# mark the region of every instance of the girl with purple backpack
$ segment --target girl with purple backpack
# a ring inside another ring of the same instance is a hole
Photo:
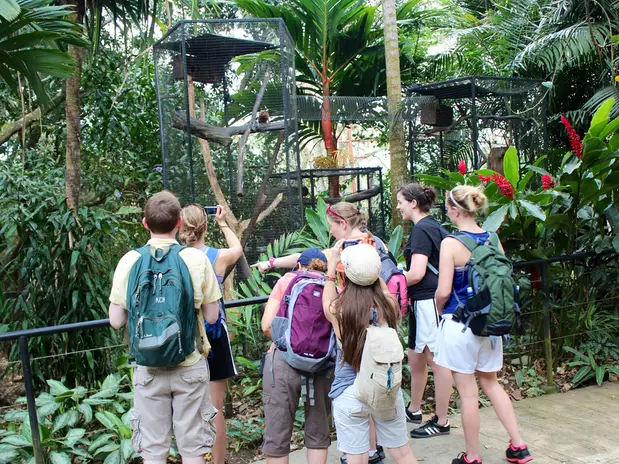
[[[274,341],[265,359],[263,374],[263,395],[265,419],[265,430],[262,451],[267,457],[267,464],[285,464],[289,463],[290,444],[297,406],[302,395],[305,403],[305,445],[307,449],[307,463],[326,464],[330,444],[329,417],[331,402],[328,395],[333,379],[333,359],[330,345],[335,343],[332,328],[322,313],[322,292],[324,285],[324,273],[327,267],[327,258],[320,250],[313,248],[304,251],[299,257],[294,271],[287,273],[279,279],[272,291],[265,308],[261,323],[262,331]],[[326,342],[327,347],[324,351],[322,361],[317,355],[315,366],[312,354],[319,345],[313,338]]]
[[[220,315],[218,320],[214,325],[206,324],[206,334],[211,347],[211,351],[207,359],[210,373],[210,388],[213,405],[217,408],[218,412],[215,418],[216,438],[212,451],[213,464],[222,464],[226,462],[227,439],[226,424],[224,414],[224,402],[227,385],[227,379],[234,377],[237,373],[231,348],[224,307],[220,299]],[[205,246],[205,238],[207,227],[207,218],[204,208],[196,204],[191,204],[184,207],[181,212],[182,225],[179,234],[182,241],[189,246],[199,249],[205,253],[211,264],[221,288],[226,270],[237,262],[244,251],[238,238],[226,223],[226,210],[218,205],[215,219],[226,240],[228,247],[221,249]]]

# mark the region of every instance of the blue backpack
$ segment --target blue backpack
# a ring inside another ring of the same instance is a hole
[[[185,248],[176,243],[164,249],[157,249],[148,245],[136,250],[140,255],[130,272],[127,290],[128,327],[130,339],[130,356],[135,358],[137,365],[153,367],[172,367],[177,365],[195,350],[195,333],[197,317],[194,303],[191,276],[185,263],[178,253]]]

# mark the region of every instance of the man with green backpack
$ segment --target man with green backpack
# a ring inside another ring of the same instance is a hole
[[[213,444],[215,437],[213,419],[217,412],[210,399],[208,366],[204,357],[210,348],[204,330],[204,320],[213,324],[219,316],[218,300],[222,297],[208,258],[197,249],[180,246],[174,237],[181,225],[179,201],[171,192],[163,191],[152,196],[146,203],[143,224],[150,233],[150,239],[144,247],[129,252],[122,257],[115,270],[109,306],[110,325],[118,329],[127,323],[130,353],[138,366],[133,374],[134,396],[134,407],[131,411],[132,445],[147,464],[165,464],[174,435],[184,464],[203,464],[205,454]]]

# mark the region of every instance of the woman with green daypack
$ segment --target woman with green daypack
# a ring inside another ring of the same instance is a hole
[[[461,310],[468,297],[474,297],[469,280],[470,261],[472,254],[468,244],[473,244],[472,250],[479,246],[490,247],[498,254],[504,253],[496,233],[490,233],[478,226],[475,215],[486,208],[488,201],[481,189],[471,186],[458,186],[449,192],[446,201],[446,207],[449,218],[459,232],[444,239],[441,245],[439,279],[436,294],[436,304],[442,315],[435,351],[435,363],[452,371],[461,402],[462,422],[467,450],[453,460],[451,464],[482,464],[479,455],[479,414],[477,377],[484,392],[489,398],[500,420],[511,438],[506,454],[506,461],[523,464],[533,459],[519,432],[516,416],[510,399],[496,377],[503,364],[502,339],[498,337],[479,336],[474,334],[467,321],[462,320]]]

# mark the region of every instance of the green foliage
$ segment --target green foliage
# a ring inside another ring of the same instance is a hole
[[[250,446],[258,447],[263,438],[264,432],[264,418],[260,417],[251,418],[246,421],[241,421],[235,419],[228,421],[228,430],[227,430],[229,445],[236,453],[242,448]]]
[[[83,29],[76,23],[66,18],[74,10],[68,5],[55,5],[49,0],[11,0],[0,5],[0,76],[14,92],[18,93],[18,81],[15,73],[24,75],[41,103],[48,103],[48,98],[40,74],[64,78],[71,76],[74,70],[74,61],[66,51],[67,45],[71,44],[84,47],[88,45]],[[11,7],[10,12],[7,6]]]
[[[46,380],[50,391],[41,393],[36,399],[36,403],[42,449],[47,462],[54,464],[60,463],[67,464],[100,460],[108,464],[127,464],[135,461],[138,456],[131,446],[131,425],[129,411],[133,397],[125,377],[110,373],[97,389],[92,390],[79,386],[70,389],[62,382],[54,380]],[[0,463],[31,462],[33,455],[32,435],[27,410],[14,410],[6,413],[2,418],[3,422],[0,431]],[[20,398],[18,402],[25,403],[25,398]]]
[[[568,346],[563,346],[564,350],[574,355],[574,359],[568,363],[568,367],[579,367],[578,371],[571,381],[576,386],[595,378],[596,384],[600,386],[608,372],[619,376],[619,368],[616,364],[616,359],[614,365],[606,363],[606,360],[596,359],[593,354],[590,348],[584,353],[576,350]]]
[[[546,382],[542,376],[538,375],[534,368],[524,368],[515,372],[515,378],[517,385],[522,391],[525,397],[534,397],[544,395],[545,391],[542,387]]]

